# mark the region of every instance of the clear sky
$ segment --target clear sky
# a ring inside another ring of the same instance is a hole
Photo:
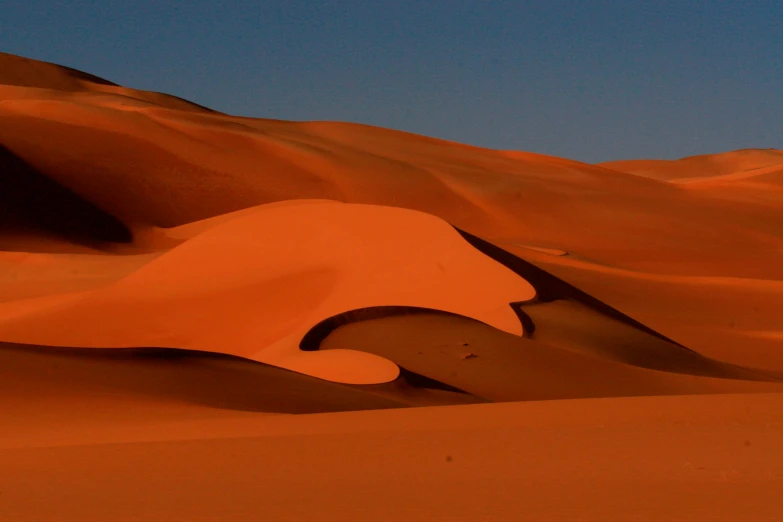
[[[492,148],[527,150],[592,162],[642,157],[670,158],[742,148],[783,148],[783,0],[515,0],[468,1],[452,0],[311,0],[190,1],[154,0],[0,0],[0,47],[2,51],[71,66],[131,87],[167,92],[231,114],[282,119],[352,121],[393,128]]]

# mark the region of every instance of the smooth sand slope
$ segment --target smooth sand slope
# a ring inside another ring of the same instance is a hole
[[[536,295],[532,286],[511,271],[476,251],[447,223],[424,213],[386,207],[351,205],[326,201],[300,201],[264,206],[207,230],[105,288],[26,300],[0,303],[0,340],[19,343],[106,348],[146,346],[194,349],[238,355],[332,381],[365,384],[393,381],[398,375],[397,366],[379,357],[351,351],[301,352],[298,345],[307,331],[323,319],[350,310],[375,306],[409,306],[441,310],[477,319],[512,334],[522,335],[522,326],[508,303],[528,300]]]
[[[605,520],[772,521],[780,520],[780,491],[783,486],[783,454],[778,450],[783,433],[783,394],[758,394],[551,401],[294,416],[260,417],[237,415],[231,418],[152,423],[129,430],[91,429],[92,443],[83,444],[84,435],[70,424],[27,443],[6,444],[0,451],[0,487],[4,519],[57,521],[139,520],[240,521],[256,519],[289,521],[312,520],[330,521],[359,520],[519,521]]]
[[[594,165],[526,152],[489,150],[360,124],[263,120],[225,115],[172,96],[135,90],[61,66],[0,53],[0,520],[780,520],[783,365],[783,157],[778,150],[753,150],[659,162],[645,160]]]

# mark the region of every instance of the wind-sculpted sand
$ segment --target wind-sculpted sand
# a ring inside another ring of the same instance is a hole
[[[104,288],[50,298],[22,301],[23,312],[19,313],[17,302],[0,303],[0,339],[8,342],[87,347],[123,347],[146,346],[193,349],[238,355],[332,381],[365,384],[388,382],[398,377],[397,366],[383,359],[358,352],[344,351],[305,353],[298,349],[301,339],[311,327],[327,317],[358,308],[387,305],[408,306],[441,310],[476,319],[513,334],[522,335],[522,326],[508,303],[533,299],[535,289],[511,271],[476,251],[447,223],[424,213],[392,208],[305,200],[293,204],[267,205],[209,229]]]
[[[783,472],[779,449],[783,433],[783,151],[755,149],[671,160],[630,160],[594,165],[527,152],[490,150],[386,129],[340,122],[292,122],[229,116],[169,95],[135,90],[65,67],[0,53],[0,520],[779,520]]]

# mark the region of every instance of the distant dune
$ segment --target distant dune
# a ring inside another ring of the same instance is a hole
[[[745,149],[724,153],[692,156],[674,160],[634,160],[606,162],[598,164],[604,167],[635,174],[645,177],[666,181],[677,181],[685,179],[714,178],[743,173],[765,168],[777,166],[783,168],[783,150],[771,149]]]
[[[781,513],[773,500],[782,488],[783,380],[783,150],[752,149],[674,160],[629,160],[594,165],[528,152],[491,150],[361,124],[253,119],[219,113],[173,96],[131,89],[67,67],[0,53],[0,409],[0,518],[55,520],[500,520],[629,519],[640,501],[653,519],[777,520]]]

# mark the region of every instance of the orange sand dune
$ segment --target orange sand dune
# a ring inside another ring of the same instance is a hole
[[[500,242],[499,246],[586,292],[589,296],[622,311],[648,327],[704,355],[726,362],[783,373],[783,336],[779,335],[783,330],[779,312],[783,306],[783,281],[743,278],[673,276],[626,270],[568,256],[560,257],[541,254]]]
[[[783,348],[783,151],[749,150],[670,161],[629,161],[596,165],[526,152],[489,150],[376,127],[337,122],[289,122],[224,115],[172,96],[129,89],[73,69],[0,53],[0,519],[6,520],[780,520]]]
[[[480,402],[471,396],[437,388],[415,387],[409,381],[417,376],[400,378],[393,386],[385,385],[359,387],[332,383],[237,357],[180,350],[152,349],[109,349],[105,350],[41,347],[0,343],[0,400],[4,421],[0,426],[0,446],[47,437],[63,423],[68,423],[89,440],[91,428],[133,429],[140,424],[149,424],[220,420],[239,416],[241,412],[275,414],[310,413]]]
[[[375,319],[343,325],[332,332],[320,345],[320,350],[345,349],[364,350],[390,360],[411,371],[465,392],[492,401],[508,401],[651,395],[756,392],[783,392],[783,378],[771,383],[772,378],[705,359],[701,373],[710,377],[687,375],[682,368],[674,368],[684,373],[651,370],[592,353],[578,352],[579,343],[574,342],[569,346],[559,346],[548,340],[528,339],[510,335],[477,322],[454,316],[423,314]],[[679,360],[664,351],[659,356],[662,363],[673,367]],[[541,320],[536,329],[558,333]],[[563,314],[560,316],[577,323],[584,319]]]
[[[666,181],[680,181],[687,179],[709,178],[744,173],[750,173],[759,169],[783,165],[783,151],[774,149],[746,149],[723,153],[692,156],[675,160],[636,160],[616,161],[600,163],[600,166],[634,174],[645,177]]]
[[[70,68],[54,64],[33,60],[18,56],[0,52],[0,85],[26,87],[29,94],[21,94],[22,96],[33,95],[39,89],[72,92],[104,93],[124,98],[131,103],[144,102],[180,110],[191,110],[213,112],[209,109],[171,95],[126,88],[90,74]]]
[[[330,316],[357,308],[387,305],[412,306],[441,310],[474,318],[519,336],[523,328],[508,303],[532,299],[536,291],[523,279],[472,249],[450,225],[427,214],[398,209],[318,201],[264,206],[211,229],[155,259],[115,283],[96,290],[0,304],[0,341],[35,344],[98,347],[154,346],[195,349],[239,355],[333,381],[370,384],[395,380],[398,368],[387,360],[359,352],[341,351],[306,353],[299,351],[299,342],[310,327]]]

